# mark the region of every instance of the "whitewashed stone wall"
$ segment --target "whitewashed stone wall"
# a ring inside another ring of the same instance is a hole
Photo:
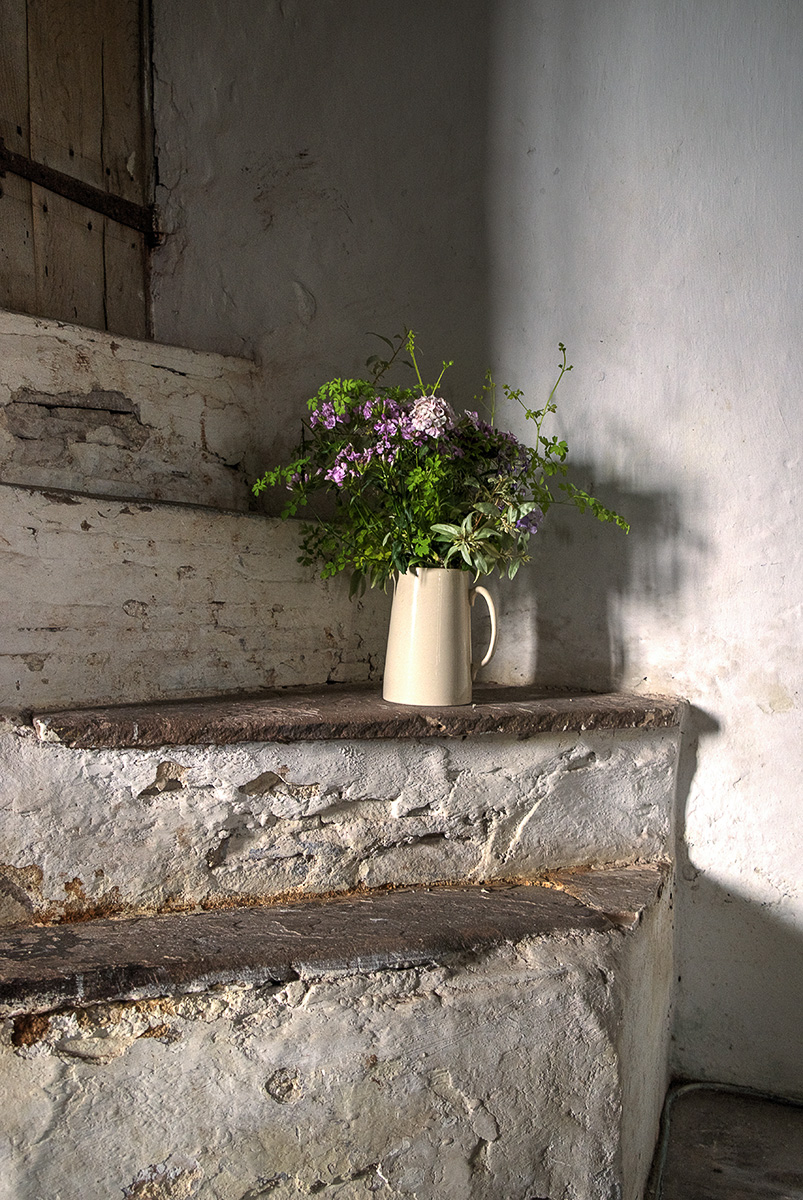
[[[24,485],[73,489],[94,494],[212,505],[219,508],[248,509],[249,485],[262,465],[257,432],[264,424],[265,416],[259,377],[251,361],[128,339],[71,325],[0,311],[0,481]]]
[[[548,1197],[582,1200],[641,1200],[663,1093],[667,1039],[671,966],[670,893],[663,898],[633,929],[529,938],[461,961],[454,955],[430,966],[372,971],[307,971],[286,986],[231,985],[147,1001],[102,1004],[45,1015],[14,1046],[10,1021],[0,1032],[0,1075],[4,1087],[6,1136],[0,1147],[1,1200],[38,1200],[44,1196],[140,1200],[283,1200],[313,1194],[356,1200],[368,1194],[422,1200],[491,1200]]]
[[[5,706],[15,709],[68,707],[97,702],[126,702],[249,690],[302,683],[357,682],[378,677],[383,662],[389,600],[381,591],[350,602],[343,579],[324,584],[298,563],[297,526],[257,514],[221,512],[181,505],[95,499],[74,493],[31,490],[0,485],[4,569],[0,578],[0,688]]]
[[[0,920],[61,919],[113,912],[157,911],[295,894],[323,894],[363,886],[535,878],[546,870],[569,866],[671,860],[678,730],[541,735],[525,740],[496,736],[465,740],[335,742],[168,748],[158,751],[87,751],[40,743],[31,729],[6,725],[0,746],[5,802],[0,813]]]
[[[680,988],[676,1067],[683,1074],[803,1095],[803,867],[800,601],[803,590],[800,378],[803,374],[803,121],[803,6],[793,0],[607,0],[603,3],[449,0],[398,10],[366,0],[237,4],[238,20],[210,0],[156,4],[156,108],[164,211],[174,235],[156,257],[155,318],[163,336],[213,350],[252,347],[277,375],[270,402],[291,423],[311,388],[338,371],[356,371],[368,352],[364,330],[391,333],[404,321],[419,330],[426,363],[453,356],[448,398],[463,408],[487,366],[534,402],[547,396],[559,339],[567,343],[575,370],[558,391],[557,425],[590,484],[633,522],[629,539],[581,520],[549,521],[534,547],[534,565],[498,594],[514,637],[499,655],[511,678],[568,686],[606,685],[683,695],[695,706],[699,743],[694,778],[689,780],[678,943]],[[498,418],[524,435],[523,415],[500,399]],[[363,73],[382,47],[382,68]]]

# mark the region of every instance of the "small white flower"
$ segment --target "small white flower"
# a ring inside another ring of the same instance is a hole
[[[410,424],[413,429],[437,438],[455,426],[455,413],[449,404],[441,398],[434,395],[420,397],[414,402],[410,414]]]

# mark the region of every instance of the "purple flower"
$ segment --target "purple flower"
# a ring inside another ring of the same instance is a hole
[[[334,405],[328,401],[324,401],[316,410],[311,413],[310,420],[310,425],[313,429],[322,424],[327,430],[331,430],[338,424],[345,424],[349,422],[350,416],[348,409],[345,409],[343,413],[336,412]]]
[[[489,437],[498,433],[492,425],[480,419],[476,411],[470,411],[466,410],[465,415],[468,419],[471,425],[478,431]]]
[[[540,507],[536,507],[516,521],[516,528],[520,533],[530,535],[537,532],[544,517],[544,515]]]
[[[325,478],[335,483],[338,487],[342,485],[348,473],[347,469],[342,462],[337,461],[333,467],[326,471]]]

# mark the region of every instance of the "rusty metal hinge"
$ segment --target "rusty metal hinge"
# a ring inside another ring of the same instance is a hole
[[[152,247],[160,244],[164,236],[156,227],[155,207],[151,205],[140,205],[114,194],[109,193],[6,148],[4,141],[0,136],[0,176],[10,172],[93,211],[108,217],[118,223],[144,234],[148,245]]]

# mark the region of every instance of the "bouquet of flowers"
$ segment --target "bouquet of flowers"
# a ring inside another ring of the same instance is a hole
[[[534,427],[533,446],[527,446],[493,424],[494,382],[488,373],[482,391],[492,402],[489,422],[474,411],[457,412],[437,393],[448,362],[433,385],[425,385],[419,370],[412,331],[392,339],[382,338],[391,351],[389,357],[372,356],[366,363],[371,379],[335,379],[325,383],[308,403],[309,417],[291,463],[269,470],[252,488],[257,495],[268,486],[284,485],[292,494],[281,515],[292,517],[320,491],[335,498],[330,510],[303,524],[300,562],[321,565],[323,578],[350,568],[352,594],[368,585],[385,587],[393,575],[421,567],[446,567],[473,571],[475,578],[496,571],[511,578],[528,558],[527,545],[553,503],[570,503],[628,531],[628,522],[566,479],[567,442],[541,432],[547,415],[555,412],[554,394],[564,374],[571,370],[562,342],[558,377],[543,408],[534,411],[524,405],[521,392],[504,387],[507,398],[521,404]],[[404,347],[418,382],[411,388],[392,386],[381,381]],[[557,476],[557,496],[549,482]]]

